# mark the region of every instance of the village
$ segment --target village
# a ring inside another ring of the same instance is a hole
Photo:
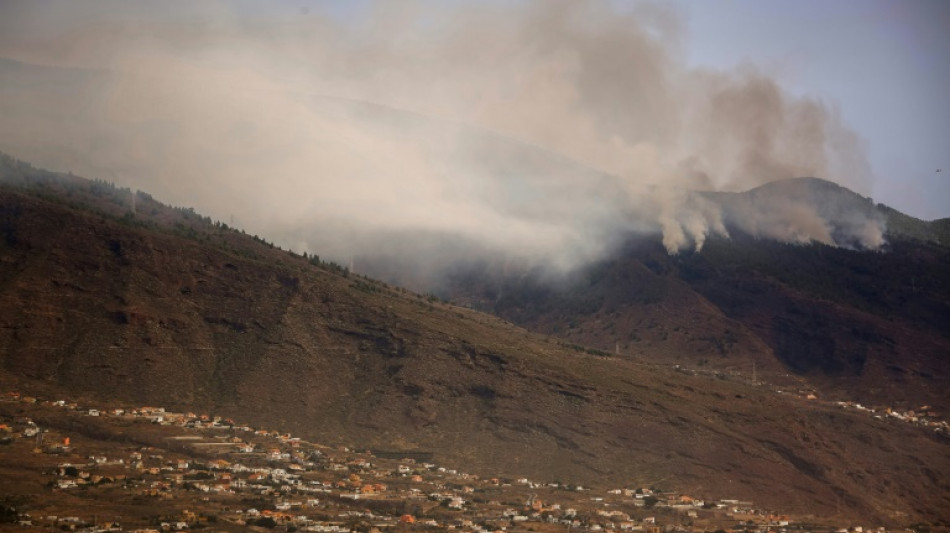
[[[842,409],[852,409],[865,413],[877,420],[888,421],[897,421],[929,429],[939,434],[950,434],[950,422],[939,418],[940,414],[932,406],[923,405],[915,409],[905,409],[883,406],[869,407],[853,401],[829,401],[821,400],[813,389],[801,389],[793,391],[786,390],[772,386],[765,382],[756,380],[754,371],[750,380],[740,372],[734,371],[728,373],[717,370],[707,370],[675,365],[674,369],[682,374],[714,376],[718,379],[736,379],[750,384],[754,386],[766,386],[778,394],[795,397],[802,400],[833,405]]]
[[[626,531],[650,533],[725,531],[747,532],[826,531],[857,533],[873,530],[862,526],[800,521],[735,499],[703,500],[662,487],[597,488],[525,479],[482,478],[433,464],[420,452],[362,452],[320,445],[274,430],[258,429],[213,415],[171,412],[162,407],[104,408],[63,400],[46,400],[11,392],[4,394],[2,404],[15,404],[14,415],[0,413],[0,442],[7,450],[18,449],[40,465],[43,493],[15,516],[15,525],[22,530],[99,532],[108,531],[156,532],[161,531],[243,531],[249,528],[264,531],[370,532],[417,530],[448,530],[464,532],[530,531]],[[114,502],[117,508],[162,509],[159,514],[123,516],[85,506],[85,513],[75,511],[78,502]],[[125,434],[127,443],[104,446],[96,436],[113,427]],[[44,427],[43,420],[58,420],[56,428]],[[69,428],[100,428],[93,431],[69,432]]]

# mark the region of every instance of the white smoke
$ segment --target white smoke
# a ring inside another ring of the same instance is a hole
[[[344,16],[322,11],[324,5],[284,12],[229,3],[5,2],[0,9],[0,57],[56,68],[45,70],[7,62],[0,86],[0,149],[35,163],[122,182],[175,204],[188,205],[299,250],[346,257],[376,249],[382,236],[450,236],[490,249],[567,268],[603,254],[616,230],[660,231],[667,250],[700,249],[710,235],[727,236],[726,222],[752,234],[786,241],[836,243],[842,231],[868,248],[882,244],[882,225],[864,214],[843,214],[849,224],[832,223],[800,198],[772,199],[767,207],[745,207],[728,216],[717,203],[687,190],[734,191],[793,176],[823,176],[866,194],[872,178],[858,138],[828,105],[814,99],[788,96],[775,81],[750,66],[729,73],[685,69],[678,15],[667,7],[644,3],[622,9],[607,1],[544,0],[502,5],[430,2],[380,2]]]

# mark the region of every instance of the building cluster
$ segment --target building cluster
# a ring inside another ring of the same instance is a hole
[[[922,406],[917,409],[902,410],[888,407],[866,407],[859,403],[847,401],[839,401],[834,404],[845,409],[852,409],[865,412],[879,420],[890,419],[894,419],[924,427],[931,429],[935,432],[942,433],[950,433],[950,424],[945,420],[938,419],[940,414],[927,405]]]
[[[219,416],[171,412],[163,408],[105,409],[85,407],[63,400],[42,402],[10,392],[4,399],[59,408],[76,417],[92,417],[122,423],[136,422],[162,427],[160,445],[115,448],[122,453],[84,453],[83,445],[60,433],[57,437],[24,416],[0,424],[0,437],[35,440],[34,452],[60,459],[45,472],[49,493],[65,492],[95,499],[97,492],[119,487],[134,501],[161,503],[179,510],[149,523],[123,527],[120,520],[99,521],[94,517],[61,516],[47,512],[40,516],[20,515],[20,526],[75,531],[225,531],[253,525],[282,531],[359,532],[426,529],[484,533],[554,527],[575,531],[632,532],[654,533],[714,531],[726,527],[737,532],[832,531],[836,528],[810,527],[742,501],[726,499],[712,501],[648,487],[601,490],[574,485],[538,482],[527,479],[487,479],[411,458],[381,457],[312,443],[286,433],[253,428]]]

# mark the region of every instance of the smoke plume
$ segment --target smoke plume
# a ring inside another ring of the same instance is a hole
[[[816,209],[801,196],[769,198],[766,206],[742,205],[727,213],[716,197],[692,191],[741,191],[786,178],[817,175],[867,195],[871,174],[859,140],[826,102],[789,95],[770,77],[750,65],[723,73],[685,68],[682,28],[677,12],[661,5],[549,0],[510,3],[416,2],[258,7],[235,2],[5,2],[0,9],[0,149],[35,163],[142,189],[169,203],[188,206],[297,250],[343,259],[388,250],[437,255],[436,248],[489,250],[566,269],[606,253],[618,231],[660,232],[669,252],[701,248],[708,235],[728,235],[727,225],[765,238],[878,247],[883,228],[873,216]]]

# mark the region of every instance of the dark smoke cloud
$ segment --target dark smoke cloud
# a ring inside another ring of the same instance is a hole
[[[757,235],[795,242],[839,242],[829,228],[854,228],[845,241],[871,247],[881,244],[882,223],[862,213],[851,225],[836,224],[798,198],[771,199],[768,209],[749,207],[726,216],[720,203],[689,190],[736,191],[795,176],[820,176],[866,194],[872,177],[859,138],[843,124],[834,108],[819,100],[790,96],[772,79],[749,65],[727,73],[684,68],[679,17],[666,7],[642,3],[617,9],[614,2],[546,0],[501,5],[433,2],[378,2],[364,12],[330,16],[320,3],[285,11],[225,2],[5,2],[0,9],[0,56],[17,61],[0,63],[0,148],[33,162],[144,189],[169,202],[189,206],[297,249],[345,259],[381,248],[434,251],[414,240],[454,241],[566,269],[605,253],[616,230],[659,232],[669,252],[701,247],[709,234],[727,235],[726,222]]]

